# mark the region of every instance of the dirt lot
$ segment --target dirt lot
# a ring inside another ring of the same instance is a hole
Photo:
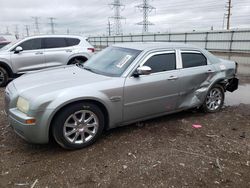
[[[199,112],[189,111],[159,118],[141,123],[107,131],[97,143],[85,149],[74,151],[66,151],[54,144],[40,146],[36,146],[28,144],[17,136],[8,125],[6,118],[3,111],[3,89],[0,89],[0,146],[1,150],[0,155],[0,187],[112,187],[242,187],[250,187],[250,104],[241,104],[234,106],[225,106],[221,112],[214,114],[204,114]],[[250,77],[245,77],[241,79],[242,88],[245,84],[250,84]],[[199,129],[192,128],[192,124],[199,124],[203,127]]]

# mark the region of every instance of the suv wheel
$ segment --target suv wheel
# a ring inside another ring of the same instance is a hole
[[[8,74],[6,70],[4,68],[0,67],[0,87],[2,87],[6,86],[6,85],[8,81]]]
[[[69,149],[80,149],[90,145],[94,143],[100,136],[104,128],[104,116],[102,112],[99,107],[91,103],[81,103],[77,104],[74,104],[67,107],[62,110],[56,117],[53,122],[52,126],[52,132],[56,142],[64,148]]]
[[[224,91],[223,87],[219,85],[214,85],[208,92],[206,98],[202,106],[202,110],[206,112],[213,113],[213,112],[217,112],[222,108],[224,101]]]

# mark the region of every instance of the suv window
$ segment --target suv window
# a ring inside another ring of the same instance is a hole
[[[24,42],[19,45],[20,46],[22,47],[24,51],[27,50],[32,50],[41,49],[41,38],[36,38],[38,39],[31,39]]]
[[[67,46],[74,46],[79,44],[80,42],[80,40],[76,38],[66,38],[67,44]]]
[[[183,68],[185,68],[194,67],[207,65],[207,60],[205,56],[203,54],[199,53],[195,53],[187,52],[189,53],[183,52],[182,54],[182,58]]]
[[[152,73],[167,71],[171,70],[175,70],[176,68],[176,58],[175,53],[167,53],[165,54],[161,54],[152,56],[150,59],[148,59],[146,63],[144,63],[145,66],[149,66],[152,70]]]
[[[67,47],[66,41],[65,38],[44,38],[44,48],[60,48]]]

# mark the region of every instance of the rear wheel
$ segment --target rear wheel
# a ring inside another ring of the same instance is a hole
[[[212,87],[207,94],[206,98],[202,106],[202,109],[203,111],[211,113],[219,111],[222,107],[224,103],[224,91],[223,87],[219,85],[216,85]]]
[[[58,144],[67,149],[80,149],[90,145],[94,143],[100,136],[104,128],[104,116],[102,112],[99,107],[91,103],[80,103],[78,104],[74,104],[67,107],[62,110],[55,118],[53,122],[52,132],[55,139]]]
[[[9,78],[8,75],[7,71],[3,68],[1,66],[0,68],[0,87],[2,87],[6,86],[7,83]]]

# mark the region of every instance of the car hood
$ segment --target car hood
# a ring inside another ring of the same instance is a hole
[[[35,72],[26,74],[18,78],[13,81],[16,88],[19,94],[25,94],[25,96],[43,94],[55,91],[70,89],[74,87],[93,85],[92,83],[101,82],[112,78],[97,74],[76,66],[72,65],[73,66],[66,66],[50,69]]]

